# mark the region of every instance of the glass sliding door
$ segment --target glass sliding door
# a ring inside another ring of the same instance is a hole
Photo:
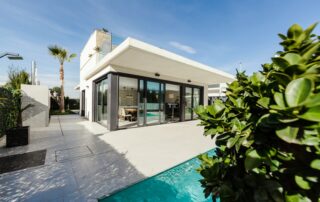
[[[193,88],[193,109],[199,106],[200,104],[200,89],[198,88]],[[193,119],[197,118],[197,114],[193,112],[193,116],[192,117]]]
[[[195,113],[194,115],[193,109],[199,105],[201,100],[201,87],[185,86],[163,81],[149,78],[120,76],[118,78],[118,104],[118,128],[125,128],[150,125],[165,123],[177,122],[184,118],[184,120],[191,120],[197,117]],[[101,87],[97,85],[97,89]]]
[[[120,76],[119,79],[119,95],[118,120],[118,127],[121,128],[125,128],[137,126],[138,112],[138,79]]]
[[[138,98],[139,104],[138,102],[139,107],[138,112],[138,124],[139,126],[143,126],[145,122],[145,107],[146,109],[145,102],[145,93],[144,84],[144,80],[139,80],[139,87]]]
[[[180,86],[178,85],[170,84],[166,83],[165,94],[165,121],[168,122],[175,122],[180,121]]]
[[[162,83],[160,85],[160,98],[159,102],[160,106],[159,104],[160,108],[159,110],[160,118],[160,123],[165,123],[165,105],[164,101],[165,95],[165,85],[166,84]]]
[[[161,93],[160,82],[148,81],[146,83],[146,111],[145,109],[146,117],[146,124],[156,124],[160,123],[161,117],[160,109]]]
[[[185,103],[183,104],[185,104],[184,109],[184,119],[187,120],[191,120],[192,118],[192,88],[190,87],[185,87],[185,94],[184,98]]]
[[[103,125],[107,126],[107,101],[108,87],[107,78],[96,83],[95,96],[95,120]]]

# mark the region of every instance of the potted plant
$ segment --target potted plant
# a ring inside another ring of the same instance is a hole
[[[22,112],[30,107],[32,107],[32,104],[29,104],[23,107],[21,105],[21,99],[22,95],[20,90],[12,90],[12,97],[13,99],[11,100],[12,104],[11,110],[14,112],[12,118],[11,116],[14,126],[14,127],[9,128],[6,132],[6,146],[9,147],[19,146],[26,145],[29,143],[29,126],[23,126],[22,121]]]

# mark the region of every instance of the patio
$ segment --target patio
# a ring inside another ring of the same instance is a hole
[[[50,126],[45,128],[31,128],[31,145],[14,148],[4,148],[4,139],[1,140],[0,157],[47,149],[44,165],[6,173],[0,175],[0,196],[2,201],[93,201],[102,196],[158,173],[193,157],[212,148],[214,143],[208,138],[202,136],[203,129],[197,125],[198,121],[193,121],[121,130],[110,132],[99,124],[90,122],[75,115],[51,116]]]

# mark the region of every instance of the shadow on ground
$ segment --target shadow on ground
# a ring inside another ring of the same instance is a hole
[[[89,199],[96,199],[127,186],[146,177],[138,171],[124,156],[107,143],[99,139],[102,133],[92,134],[93,128],[90,131],[79,122],[84,121],[72,115],[63,118],[63,124],[58,117],[52,117],[48,131],[50,132],[42,137],[41,133],[45,133],[46,130],[36,130],[32,132],[31,141],[31,145],[9,150],[5,148],[0,148],[0,153],[5,153],[8,155],[14,153],[21,153],[32,150],[47,149],[46,163],[45,165],[7,173],[0,175],[0,195],[1,201],[86,201]]]

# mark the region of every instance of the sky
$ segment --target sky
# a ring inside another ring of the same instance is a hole
[[[261,70],[261,64],[268,62],[275,52],[280,50],[278,33],[285,33],[292,24],[297,23],[305,28],[315,22],[320,21],[319,11],[320,5],[320,0],[240,0],[120,0],[80,0],[51,0],[0,0],[0,52],[16,52],[23,56],[24,60],[19,61],[0,58],[0,83],[5,83],[7,79],[7,73],[10,66],[31,71],[31,60],[37,61],[39,83],[50,87],[59,86],[59,62],[48,54],[48,46],[56,44],[65,48],[71,53],[76,53],[78,57],[71,61],[65,63],[65,87],[66,95],[73,98],[78,98],[80,93],[73,89],[79,83],[79,55],[90,35],[95,29],[104,28],[112,32],[119,42],[127,37],[132,37],[232,74],[238,69],[245,70],[248,74]],[[316,28],[315,33],[319,35],[320,25]]]

